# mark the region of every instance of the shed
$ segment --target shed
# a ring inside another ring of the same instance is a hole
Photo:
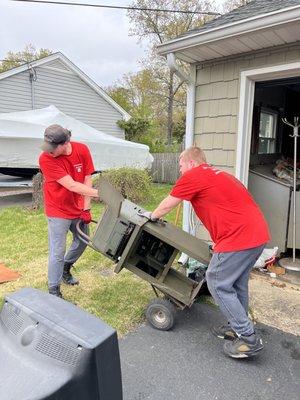
[[[166,56],[171,69],[188,82],[186,147],[194,143],[204,150],[210,163],[237,176],[248,188],[261,207],[269,223],[273,239],[268,245],[277,245],[282,252],[291,247],[291,224],[289,224],[292,197],[291,192],[291,183],[288,179],[278,178],[273,172],[277,160],[283,157],[292,158],[294,154],[293,139],[288,136],[294,132],[282,123],[282,116],[290,119],[300,113],[300,0],[253,0],[247,4],[182,35],[159,46],[159,53]],[[182,60],[190,64],[189,76],[181,70],[177,60]],[[298,233],[297,248],[300,248],[300,215],[298,211],[297,220]],[[185,205],[184,226],[188,230],[188,209]],[[199,231],[199,237],[209,239],[207,234],[202,227]],[[297,192],[297,202],[300,208],[300,193]]]
[[[110,135],[124,139],[124,131],[117,126],[117,120],[127,119],[131,116],[120,106],[99,86],[66,57],[59,52],[43,58],[9,70],[0,74],[0,113],[23,111],[34,109],[39,109],[54,105],[66,114],[81,121],[98,130]]]

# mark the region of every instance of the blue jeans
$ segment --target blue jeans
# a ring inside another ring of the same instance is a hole
[[[85,250],[86,246],[87,245],[81,242],[77,234],[76,225],[79,219],[67,219],[51,217],[48,217],[48,231],[49,251],[48,274],[48,288],[60,285],[62,279],[64,264],[66,263],[71,264],[75,263]],[[67,236],[69,229],[73,235],[73,241],[67,253],[66,252],[66,242]],[[81,229],[84,233],[88,234],[88,225],[81,223]]]
[[[252,268],[262,252],[266,244],[253,248],[235,252],[214,253],[206,273],[206,278],[208,287],[215,301],[218,305],[221,311],[229,323],[232,329],[236,332],[238,336],[245,335],[250,335],[255,331],[252,323],[248,317],[248,305],[249,301],[248,290],[249,275]]]

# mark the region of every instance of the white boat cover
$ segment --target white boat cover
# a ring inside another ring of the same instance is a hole
[[[20,112],[4,113],[0,114],[0,167],[13,168],[38,168],[38,159],[41,152],[40,147],[42,143],[45,128],[52,124],[58,124],[72,131],[72,140],[84,143],[88,146],[91,152],[96,170],[100,171],[125,166],[140,168],[150,168],[153,160],[152,156],[147,145],[140,144],[113,137],[95,129],[84,123],[63,113],[53,105],[45,108]]]

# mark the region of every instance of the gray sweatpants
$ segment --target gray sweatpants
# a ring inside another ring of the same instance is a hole
[[[67,219],[51,217],[48,217],[48,233],[49,251],[48,274],[48,288],[60,285],[62,279],[64,263],[74,264],[84,251],[87,246],[79,240],[76,229],[76,225],[79,219]],[[73,235],[73,241],[67,253],[66,252],[66,242],[67,236],[69,229]],[[88,225],[82,223],[81,228],[83,232],[88,233]]]
[[[250,272],[252,268],[262,252],[266,244],[253,248],[235,252],[214,253],[206,273],[206,278],[208,287],[215,301],[232,328],[238,335],[250,335],[255,331],[252,323],[248,317],[248,304],[249,300],[248,291],[248,285]]]

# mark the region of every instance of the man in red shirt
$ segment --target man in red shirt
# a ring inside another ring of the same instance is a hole
[[[70,140],[71,132],[59,125],[50,125],[44,132],[44,142],[42,146],[43,153],[39,156],[39,163],[44,179],[43,187],[45,211],[48,221],[49,247],[48,280],[49,293],[61,297],[60,285],[62,280],[65,284],[75,285],[80,282],[69,273],[71,268],[85,250],[86,245],[80,241],[77,234],[76,225],[80,219],[84,224],[82,228],[87,234],[88,224],[91,220],[90,207],[90,197],[98,197],[98,191],[92,187],[92,180],[91,175],[94,171],[94,167],[90,152],[87,146]],[[73,242],[66,254],[66,240],[69,229],[73,235]]]
[[[224,342],[224,350],[230,357],[239,358],[252,356],[256,354],[263,348],[262,341],[255,332],[252,323],[248,317],[248,284],[250,271],[263,250],[270,237],[267,224],[259,208],[245,187],[233,176],[207,164],[204,152],[200,148],[192,147],[185,150],[180,156],[179,164],[182,176],[178,179],[171,192],[152,213],[145,213],[150,220],[155,221],[165,215],[183,200],[189,201],[198,217],[209,232],[213,243],[213,255],[207,270],[206,277],[209,290],[229,324],[219,327],[211,328],[214,335],[223,339],[230,339]]]

